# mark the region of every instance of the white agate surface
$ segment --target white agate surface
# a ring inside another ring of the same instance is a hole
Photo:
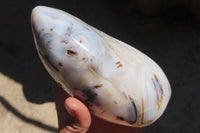
[[[148,57],[136,49],[116,39],[111,37],[100,31],[88,25],[79,19],[63,11],[57,9],[41,6],[39,6],[33,9],[31,19],[33,32],[37,49],[41,59],[46,68],[53,78],[72,96],[76,97],[85,103],[93,114],[103,119],[111,122],[129,126],[139,127],[149,125],[159,118],[163,113],[167,105],[171,95],[171,89],[168,81],[164,73],[158,65]]]

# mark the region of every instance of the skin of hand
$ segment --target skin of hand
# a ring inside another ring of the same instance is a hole
[[[136,128],[119,125],[104,121],[99,118],[96,117],[91,114],[90,113],[88,109],[82,102],[75,98],[69,96],[58,84],[54,83],[53,88],[54,88],[55,100],[57,112],[59,129],[59,133],[140,133],[142,129],[140,128]]]

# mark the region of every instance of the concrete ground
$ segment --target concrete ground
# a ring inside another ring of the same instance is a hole
[[[194,16],[186,7],[180,6],[172,7],[155,16],[147,16],[136,10],[135,2],[130,0],[121,1],[115,0],[105,1],[107,0],[98,0],[94,1],[86,0],[83,1],[79,0],[42,0],[38,1],[32,0],[11,0],[0,2],[0,133],[31,133],[39,132],[43,133],[56,132],[58,126],[57,121],[52,88],[52,79],[42,65],[36,52],[32,36],[30,24],[30,16],[32,8],[38,5],[44,5],[58,8],[66,11],[80,18],[89,24],[99,29],[112,36],[132,45],[146,54],[158,63],[163,69],[168,77],[172,87],[172,96],[169,104],[163,116],[155,123],[148,127],[144,128],[144,133],[156,133],[160,132],[165,133],[199,133],[200,131],[200,76],[200,31],[199,24]]]

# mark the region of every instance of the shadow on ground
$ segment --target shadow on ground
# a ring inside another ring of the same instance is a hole
[[[50,126],[38,121],[27,117],[22,114],[16,109],[5,99],[1,96],[0,97],[0,103],[8,110],[20,119],[25,122],[29,123],[33,125],[41,128],[45,130],[47,130],[51,132],[57,132],[57,128]]]

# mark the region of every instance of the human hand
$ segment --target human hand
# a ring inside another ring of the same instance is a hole
[[[59,133],[107,133],[137,133],[141,132],[141,129],[119,125],[104,121],[90,114],[89,110],[88,109],[82,102],[75,98],[69,96],[58,84],[54,83],[54,90],[56,106],[58,118],[59,129]],[[92,118],[92,122],[91,124],[91,120]]]

